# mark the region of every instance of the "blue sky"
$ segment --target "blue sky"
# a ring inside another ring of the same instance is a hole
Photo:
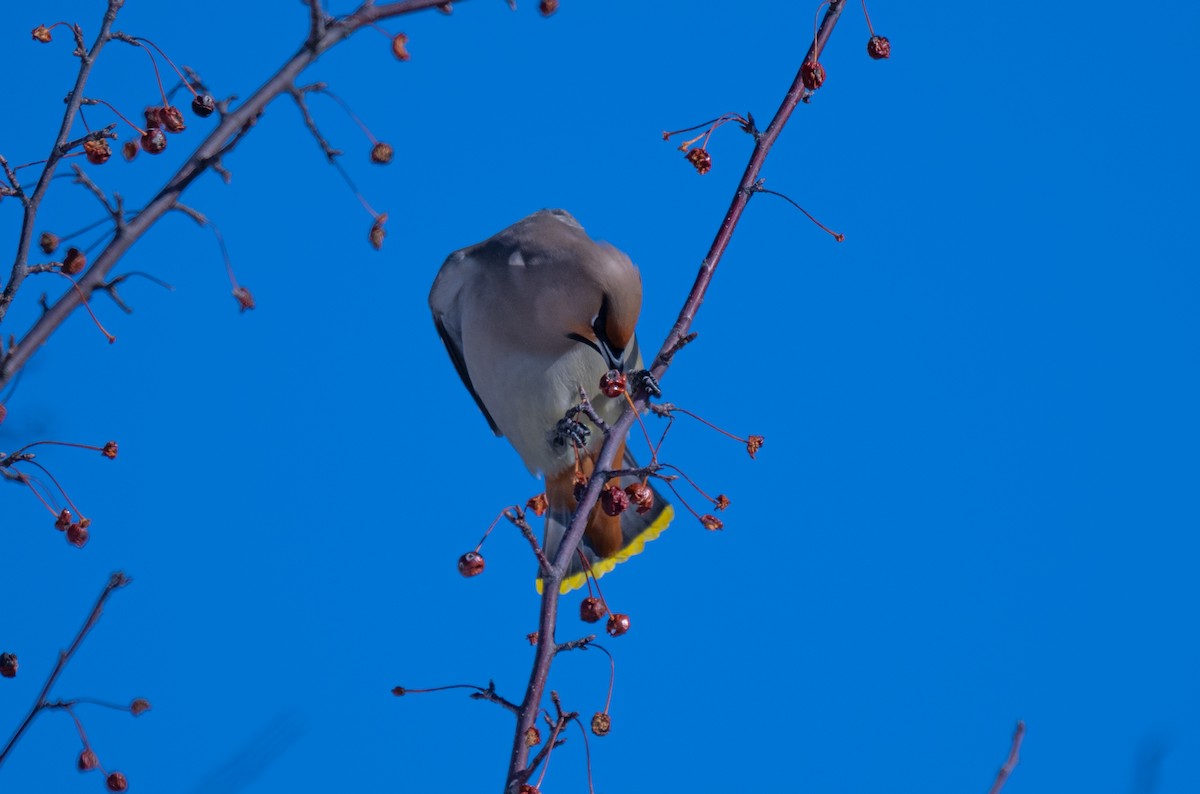
[[[663,381],[667,398],[737,432],[767,436],[759,459],[686,419],[673,430],[663,458],[733,501],[720,534],[681,519],[642,555],[602,581],[610,604],[632,616],[632,631],[605,644],[618,659],[612,734],[591,744],[596,791],[987,791],[1019,718],[1029,724],[1022,760],[1006,792],[1194,792],[1200,787],[1197,529],[1200,277],[1195,268],[1194,5],[1167,2],[1145,21],[1127,4],[1012,6],[874,3],[872,21],[893,42],[890,62],[867,59],[865,22],[848,8],[824,59],[827,83],[784,132],[762,176],[847,237],[839,246],[776,197],[754,197],[694,327],[700,334]],[[411,62],[395,63],[384,37],[366,30],[304,75],[328,82],[398,153],[391,167],[371,166],[365,139],[333,103],[314,96],[311,109],[369,200],[392,217],[382,253],[365,244],[370,219],[327,165],[288,101],[278,100],[228,162],[233,184],[206,175],[184,198],[219,224],[257,310],[238,314],[213,237],[182,216],[164,220],[131,251],[122,270],[148,270],[177,289],[129,282],[130,317],[98,297],[95,309],[119,341],[112,346],[79,314],[32,360],[0,431],[0,450],[42,438],[121,444],[119,460],[58,448],[40,456],[93,521],[90,545],[71,549],[32,496],[3,488],[0,645],[21,655],[21,676],[0,681],[0,733],[15,726],[112,569],[136,579],[117,595],[54,693],[155,704],[141,719],[97,709],[81,712],[101,761],[128,774],[133,791],[499,791],[511,737],[508,714],[454,693],[392,699],[389,688],[495,681],[503,695],[521,697],[537,610],[529,548],[505,526],[488,542],[486,575],[463,581],[453,567],[500,509],[540,490],[506,443],[493,437],[454,373],[427,314],[426,292],[444,256],[541,207],[564,207],[639,263],[645,286],[642,345],[656,348],[679,308],[749,154],[749,139],[729,126],[713,137],[713,171],[700,178],[659,134],[735,110],[768,121],[804,54],[813,8],[790,3],[564,2],[554,18],[479,0],[388,25],[410,35]],[[247,95],[298,46],[307,18],[297,2],[213,3],[203,12],[130,0],[117,25],[197,69],[219,94]],[[0,81],[7,110],[0,151],[14,163],[43,157],[76,66],[66,37],[39,47],[27,31],[63,18],[96,30],[101,2],[80,0],[0,12]],[[65,715],[44,714],[0,773],[4,792],[101,790],[72,767],[79,743]],[[197,121],[161,156],[89,169],[97,183],[139,207],[213,123]],[[111,44],[87,90],[134,114],[157,94],[145,55]],[[551,685],[585,716],[603,706],[609,663],[594,651],[559,657]],[[37,228],[68,232],[100,217],[95,200],[65,178],[56,183]],[[554,754],[544,792],[587,791],[579,736]],[[29,281],[2,333],[18,333],[59,283]],[[0,239],[15,240],[18,206],[0,202]],[[560,638],[587,633],[568,598]]]

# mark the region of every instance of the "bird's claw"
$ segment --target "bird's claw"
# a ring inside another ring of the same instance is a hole
[[[560,445],[570,444],[575,447],[582,447],[586,446],[591,431],[583,424],[569,416],[561,418],[556,424],[553,436],[556,443]]]
[[[652,375],[650,371],[643,369],[635,372],[630,375],[631,383],[633,387],[633,391],[640,389],[644,389],[648,395],[658,398],[662,396],[661,388],[656,378]]]

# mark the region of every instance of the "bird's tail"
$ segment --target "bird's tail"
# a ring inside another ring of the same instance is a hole
[[[593,575],[597,578],[613,570],[615,566],[640,553],[648,542],[654,540],[667,528],[674,516],[673,507],[647,482],[652,501],[641,498],[641,504],[634,500],[618,516],[612,516],[598,503],[592,510],[580,549],[587,560]],[[547,557],[553,559],[573,517],[577,504],[574,494],[575,472],[570,469],[546,480],[548,505],[545,528],[544,547]],[[584,586],[587,575],[583,561],[575,554],[559,589],[562,594]],[[641,482],[636,476],[611,479],[610,483],[623,489]],[[627,468],[638,468],[630,452],[624,450],[623,465]],[[590,476],[592,469],[590,460],[585,459],[583,469],[584,476]],[[538,592],[542,592],[542,581],[540,577],[535,581]]]

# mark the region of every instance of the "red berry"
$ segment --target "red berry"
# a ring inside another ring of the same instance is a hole
[[[688,150],[686,158],[693,166],[699,175],[704,175],[710,171],[712,163],[711,156],[707,150],[700,148]]]
[[[618,370],[613,369],[607,372],[600,380],[599,387],[602,393],[609,398],[615,398],[626,392],[626,375]]]
[[[86,141],[83,145],[86,158],[91,164],[97,165],[101,165],[105,163],[110,159],[112,152],[111,147],[107,140],[101,139]]]
[[[392,38],[392,51],[395,57],[401,61],[408,61],[411,57],[406,48],[406,44],[408,40],[407,34],[399,33]]]
[[[140,145],[138,141],[132,139],[125,142],[122,146],[122,154],[126,161],[132,161],[136,156],[140,149]]]
[[[541,0],[539,7],[540,13],[544,16],[550,16],[558,10],[559,0]]]
[[[163,126],[168,132],[177,133],[184,131],[187,127],[182,113],[176,106],[166,106],[159,109],[159,115]]]
[[[612,516],[617,516],[624,512],[628,508],[630,503],[629,496],[616,484],[606,486],[602,492],[600,502],[602,508],[607,515]]]
[[[86,254],[74,247],[70,247],[64,259],[61,266],[61,271],[68,275],[75,275],[81,272],[87,264]]]
[[[648,512],[653,508],[654,502],[654,496],[653,491],[647,484],[638,482],[630,485],[625,490],[631,503],[637,506],[637,513],[642,514]]]
[[[66,531],[66,536],[69,543],[79,548],[84,547],[88,541],[89,537],[88,529],[80,522],[70,524]]]
[[[870,57],[874,59],[886,59],[890,57],[890,42],[886,37],[874,35],[870,37],[867,46],[867,51]]]
[[[0,653],[0,676],[8,678],[14,678],[18,670],[18,659],[16,655],[11,653]]]
[[[162,129],[156,127],[152,127],[143,134],[140,141],[141,148],[149,154],[158,154],[164,151],[167,145],[166,137]]]
[[[606,626],[606,630],[609,635],[614,637],[619,636],[627,632],[630,627],[630,619],[627,614],[615,613],[610,614]]]
[[[123,792],[127,790],[128,786],[127,780],[123,773],[119,772],[111,772],[106,779],[106,785],[109,791],[116,792]]]
[[[584,622],[593,623],[597,622],[603,618],[608,611],[607,607],[601,599],[592,596],[588,596],[581,601],[580,608],[580,617]]]
[[[470,551],[461,556],[458,561],[458,570],[461,575],[465,577],[473,577],[483,572],[485,565],[484,557],[476,551]]]
[[[191,104],[192,111],[200,117],[206,118],[212,115],[216,108],[214,98],[210,95],[206,94],[202,94],[194,97]]]
[[[89,748],[85,748],[80,753],[77,759],[77,767],[80,772],[84,772],[96,769],[99,765],[98,759],[95,753]]]
[[[56,250],[60,243],[58,236],[50,232],[43,232],[39,239],[39,245],[42,251],[47,255],[51,254]]]
[[[818,90],[825,80],[825,71],[819,62],[808,60],[802,64],[800,72],[803,85],[811,91]]]
[[[151,708],[149,701],[143,698],[138,698],[133,700],[130,706],[130,712],[135,716],[139,716]]]

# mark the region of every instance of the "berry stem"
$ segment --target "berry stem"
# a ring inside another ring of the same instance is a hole
[[[187,79],[173,62],[160,47],[150,40],[142,37],[134,37],[135,42],[148,44],[153,47],[158,53],[171,67],[179,77],[185,87],[195,96],[199,96],[198,94]],[[169,103],[164,94],[164,105]]]
[[[132,42],[137,46],[147,53],[148,57],[150,58],[160,92],[164,107],[169,105],[165,90],[161,80],[161,75],[153,54],[150,49],[144,46],[139,39],[133,38]]]
[[[54,272],[70,281],[80,297],[82,304],[89,314],[95,324],[105,336],[110,344],[115,343],[116,337],[111,334],[106,330],[97,317],[91,307],[87,297],[75,279],[60,270]]]
[[[100,99],[85,98],[82,104],[97,104],[104,105],[117,115],[117,116],[141,135],[145,135],[146,131],[131,121],[112,105],[107,101]]]
[[[585,760],[588,779],[589,790],[589,794],[594,794],[594,789],[591,763],[589,742],[587,732],[580,718],[577,716],[572,719],[578,726],[582,733],[585,750]]]
[[[636,408],[627,390],[622,392],[626,400],[633,412],[642,430],[648,446],[650,448],[652,456],[649,465],[652,466],[657,463],[657,450],[653,444],[640,413]]]
[[[63,487],[46,467],[32,460],[27,460],[26,463],[36,467],[46,475],[66,500],[69,506],[74,510],[76,514],[81,520],[85,518],[83,514],[75,504]]]
[[[102,452],[104,448],[102,447],[78,443],[52,440],[40,440],[38,441],[29,443],[12,453],[6,456],[6,460],[14,457],[33,447],[41,445],[48,445],[63,446],[84,449],[93,451]]]
[[[609,658],[610,664],[610,681],[605,706],[603,710],[606,715],[608,713],[615,683],[615,660],[611,653],[604,647],[594,642],[589,645],[602,651]]]
[[[351,118],[360,128],[364,133],[372,145],[377,144],[378,141],[367,126],[341,97],[331,91],[326,87],[314,89],[315,92],[325,94],[335,101]]]
[[[784,194],[765,188],[760,185],[756,185],[754,189],[757,192],[765,193],[777,196],[782,198],[804,214],[807,218],[821,229],[831,236],[838,242],[843,242],[845,238],[843,234],[832,230],[819,221],[814,216],[793,200]]]
[[[60,511],[55,510],[47,501],[37,489],[33,483],[33,479],[23,472],[17,472],[16,476],[18,480],[28,486],[33,493],[52,515],[58,516]]]
[[[862,6],[865,18],[868,25],[870,36],[874,37],[875,35],[869,14],[867,8],[865,0],[862,0]]]

